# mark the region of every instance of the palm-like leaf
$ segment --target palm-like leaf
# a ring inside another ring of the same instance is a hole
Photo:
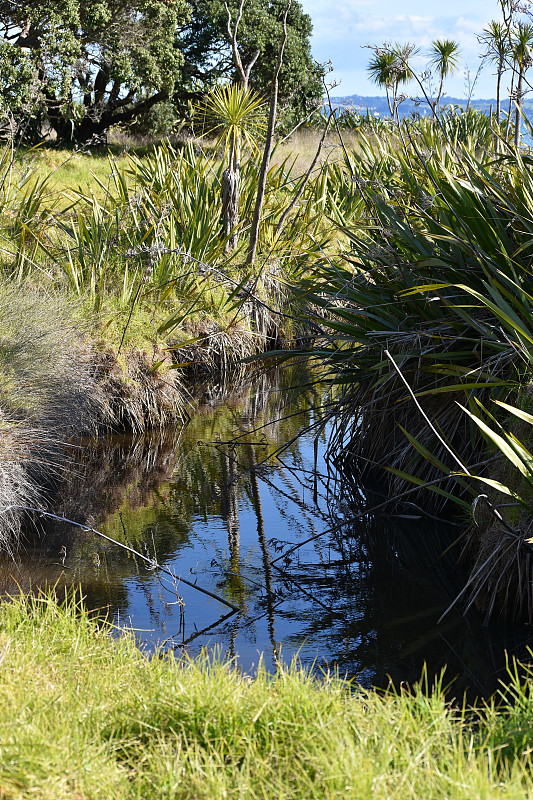
[[[453,74],[457,70],[460,56],[460,50],[458,44],[452,40],[445,39],[443,40],[435,40],[432,44],[430,50],[430,65],[437,70],[440,82],[439,87],[436,103],[438,104],[442,95],[444,79],[449,75]]]
[[[266,105],[264,99],[256,92],[250,89],[244,90],[240,85],[230,84],[216,88],[208,95],[203,103],[196,106],[195,111],[204,127],[204,136],[215,136],[218,147],[222,144],[227,152],[237,139],[241,139],[253,151],[257,152],[259,143],[264,137],[266,129]]]
[[[447,77],[457,71],[460,53],[459,45],[455,41],[446,39],[444,40],[435,40],[432,44],[430,50],[430,64],[438,70],[439,76]]]

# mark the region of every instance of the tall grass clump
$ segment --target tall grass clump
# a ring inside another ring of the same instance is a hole
[[[269,677],[260,665],[253,681],[230,666],[204,656],[194,661],[161,654],[149,660],[136,648],[133,636],[111,637],[110,625],[99,623],[72,599],[60,607],[49,597],[17,599],[0,607],[0,650],[2,661],[0,740],[0,784],[6,798],[51,798],[94,797],[119,798],[206,798],[236,796],[246,798],[317,798],[363,797],[390,798],[527,798],[533,789],[527,731],[516,752],[502,753],[509,708],[474,713],[446,703],[439,685],[425,694],[423,687],[384,695],[359,689],[332,675],[316,680],[295,665]],[[522,720],[526,721],[529,707],[527,690],[523,692]]]
[[[95,177],[94,191],[68,191],[68,207],[43,192],[37,194],[34,212],[23,215],[20,225],[23,237],[15,240],[6,235],[3,264],[4,275],[19,285],[36,285],[54,293],[66,293],[79,299],[89,315],[99,316],[106,339],[121,352],[136,335],[146,350],[157,351],[152,363],[163,363],[169,347],[181,349],[195,341],[207,343],[208,363],[236,363],[241,356],[267,349],[275,342],[291,336],[290,307],[288,284],[305,267],[310,255],[327,245],[329,233],[323,229],[322,215],[327,202],[328,182],[323,171],[311,181],[294,174],[294,160],[273,165],[268,174],[268,191],[260,231],[262,251],[256,270],[251,271],[243,266],[247,232],[252,218],[259,167],[252,154],[239,165],[239,219],[229,232],[225,223],[223,198],[224,164],[190,141],[180,147],[164,142],[142,157],[132,154],[118,161],[110,157],[108,178]],[[299,201],[282,230],[277,230],[280,216],[296,195]],[[38,185],[36,174],[28,186]]]
[[[44,487],[64,467],[64,451],[71,437],[76,434],[95,432],[99,424],[111,421],[110,403],[97,379],[95,364],[89,349],[84,342],[82,330],[76,324],[73,310],[59,307],[55,301],[37,294],[23,293],[10,285],[0,284],[0,421],[2,429],[0,444],[0,481],[2,506],[19,505],[36,505],[37,501],[44,501]],[[19,519],[17,513],[8,511],[0,516],[0,546],[9,548],[18,531]]]
[[[60,194],[50,176],[40,175],[38,152],[19,158],[8,145],[0,156],[0,267],[1,273],[0,308],[2,359],[0,366],[0,410],[4,430],[2,470],[5,504],[35,506],[64,463],[64,446],[71,437],[110,424],[139,432],[187,418],[184,379],[228,377],[239,361],[283,343],[298,334],[289,279],[297,279],[312,252],[319,252],[329,237],[321,232],[321,217],[327,201],[327,181],[323,172],[312,182],[293,174],[294,164],[286,160],[270,169],[261,230],[262,256],[253,272],[243,266],[246,233],[252,217],[259,166],[251,156],[240,165],[240,217],[235,230],[225,231],[221,190],[225,166],[190,142],[176,147],[166,142],[142,157],[132,154],[119,160],[109,156],[109,175],[95,174],[92,189],[74,191],[71,186]],[[298,202],[282,230],[277,228],[286,205],[297,196]],[[243,234],[239,245],[228,252],[229,235]],[[13,514],[10,531],[15,535],[18,525]]]

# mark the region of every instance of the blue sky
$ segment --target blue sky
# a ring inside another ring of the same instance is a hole
[[[371,52],[363,48],[365,44],[381,44],[386,41],[405,43],[411,41],[421,48],[422,56],[418,60],[417,66],[421,71],[427,63],[424,54],[432,40],[439,38],[455,39],[463,51],[458,73],[445,81],[445,92],[452,96],[465,97],[465,69],[469,68],[472,78],[478,69],[481,49],[476,36],[490,20],[499,16],[499,3],[495,0],[448,0],[441,2],[424,0],[301,0],[304,9],[311,17],[313,24],[312,48],[314,57],[319,61],[333,60],[335,78],[342,84],[333,91],[335,95],[371,95],[384,94],[367,79],[366,68]],[[480,98],[495,97],[493,69],[490,65],[485,67],[476,84],[474,96]],[[417,94],[415,85],[410,85],[405,89],[406,93]]]

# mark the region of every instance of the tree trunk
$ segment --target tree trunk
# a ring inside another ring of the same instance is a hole
[[[239,132],[234,131],[231,146],[229,167],[224,172],[222,178],[222,202],[223,212],[224,234],[227,239],[225,246],[225,252],[228,252],[235,248],[237,242],[237,238],[236,228],[239,221],[240,191],[240,171],[241,141]]]
[[[496,113],[497,133],[495,137],[495,155],[498,155],[500,151],[500,141],[499,137],[500,133],[501,101],[501,81],[503,69],[503,64],[501,60],[498,64],[496,90]]]
[[[501,81],[503,70],[503,63],[499,61],[497,73],[496,96],[497,105],[496,106],[496,120],[499,127],[500,122],[501,112]]]
[[[222,179],[222,199],[224,234],[227,239],[224,251],[228,252],[236,246],[237,239],[236,230],[235,230],[239,220],[239,204],[240,176],[239,171],[229,167],[223,172]]]
[[[60,112],[61,106],[53,97],[48,99],[48,106],[47,113],[51,127],[56,131],[59,142],[76,142],[80,144],[105,144],[107,139],[107,132],[112,126],[130,122],[140,115],[145,113],[157,103],[168,99],[168,93],[160,92],[131,107],[122,106],[113,110],[107,108],[100,114],[94,104],[86,109],[86,114],[78,123],[64,118]],[[127,97],[120,101],[125,104]]]
[[[388,85],[385,86],[386,90],[386,93],[387,101],[389,109],[389,113],[391,120],[393,117],[393,107],[390,96],[390,90],[388,86]]]
[[[440,105],[440,101],[442,96],[443,88],[444,75],[442,73],[441,77],[440,82],[436,103],[437,109]]]
[[[266,182],[272,147],[277,114],[277,106],[279,82],[279,76],[282,64],[287,35],[287,18],[292,0],[288,0],[285,10],[283,22],[283,36],[278,55],[277,63],[272,83],[270,111],[262,161],[260,169],[256,199],[247,255],[247,265],[253,267],[255,262],[259,233],[260,221],[266,186]]]
[[[506,130],[506,138],[508,141],[509,137],[511,124],[513,103],[513,96],[515,80],[515,68],[513,68],[512,76],[511,81],[511,86],[509,92],[509,100],[507,121]]]

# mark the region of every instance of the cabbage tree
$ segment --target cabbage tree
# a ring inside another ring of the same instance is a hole
[[[532,57],[533,41],[533,24],[521,22],[518,23],[512,34],[512,52],[515,72],[518,77],[516,96],[515,129],[515,146],[518,147],[520,141],[521,123],[522,105],[524,90],[524,79],[526,71],[533,63]]]
[[[398,97],[399,85],[408,83],[414,76],[409,65],[409,58],[414,52],[414,46],[409,43],[405,45],[395,44],[392,48],[386,45],[372,48],[374,53],[367,67],[371,80],[379,86],[385,89],[391,118],[397,117]]]
[[[448,75],[452,75],[457,71],[460,54],[459,44],[452,40],[445,39],[433,41],[430,48],[430,66],[437,70],[439,81],[439,86],[437,96],[434,104],[438,107],[443,92],[444,80]]]
[[[223,147],[228,164],[223,174],[222,192],[224,227],[224,233],[228,240],[228,248],[234,247],[237,239],[236,229],[239,219],[240,167],[243,147],[247,147],[252,153],[259,154],[259,144],[264,137],[266,126],[266,106],[264,100],[257,92],[238,84],[230,84],[215,88],[202,103],[196,107],[196,114],[203,123],[205,136],[216,137],[216,146]]]

